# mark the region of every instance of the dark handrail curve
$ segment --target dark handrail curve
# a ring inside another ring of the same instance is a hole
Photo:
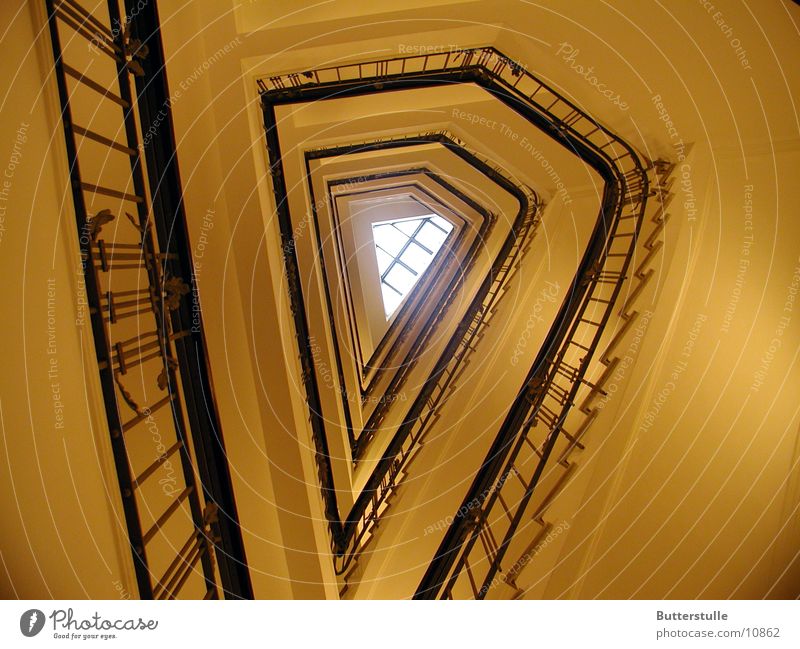
[[[640,210],[635,216],[634,233],[619,278],[624,277],[641,223],[641,216],[648,191],[648,182],[645,166],[633,148],[571,102],[493,48],[480,48],[461,52],[398,58],[318,69],[307,72],[271,77],[259,81],[263,101],[270,106],[336,98],[392,90],[419,88],[454,83],[476,83],[590,164],[606,182],[600,214],[568,296],[585,296],[593,275],[599,278],[624,205],[638,203]],[[567,299],[530,373],[539,373],[578,310],[574,300]],[[429,593],[436,574],[443,579],[441,564],[449,562],[452,551],[441,547],[418,591],[418,597]],[[495,471],[495,463],[488,462],[475,478],[486,483],[488,474]],[[454,540],[453,526],[448,531],[443,545]],[[520,91],[525,84],[533,87],[529,93]],[[548,455],[556,439],[548,440]],[[621,278],[614,291],[614,300],[621,286]],[[610,307],[601,322],[604,326],[610,312]],[[376,67],[374,74],[364,74],[372,66]],[[499,448],[506,448],[509,442],[503,442]],[[580,373],[581,380],[585,371],[585,365]]]

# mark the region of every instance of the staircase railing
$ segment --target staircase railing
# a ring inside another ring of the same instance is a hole
[[[350,511],[345,517],[340,517],[333,481],[331,463],[313,368],[313,360],[293,239],[294,230],[288,210],[276,130],[267,126],[267,137],[278,216],[283,239],[282,246],[286,259],[287,282],[296,325],[301,364],[308,398],[312,433],[315,442],[318,473],[337,574],[344,575],[353,569],[353,560],[363,551],[416,451],[419,441],[432,422],[446,392],[459,365],[474,348],[485,323],[492,317],[497,297],[510,280],[516,260],[535,230],[541,205],[537,196],[530,189],[516,185],[503,171],[467,147],[465,143],[445,132],[432,132],[409,137],[397,137],[324,148],[312,154],[318,157],[339,156],[348,152],[397,148],[437,142],[485,175],[517,199],[520,207],[491,269],[477,291],[444,351],[426,380]],[[377,410],[364,428],[370,432],[383,412]],[[458,286],[458,281],[448,288],[447,303],[454,296]],[[268,126],[271,113],[268,106],[265,110]],[[470,341],[465,348],[461,342],[466,338]],[[363,450],[367,437],[358,444]],[[398,375],[394,381],[401,382],[404,376]],[[443,308],[437,317],[442,318]]]
[[[648,171],[654,196],[650,198],[637,252],[636,265],[624,287],[614,318],[615,324],[607,327],[590,370],[594,382],[583,387],[576,402],[581,406],[572,409],[562,425],[562,437],[551,454],[553,458],[540,479],[523,521],[517,529],[500,567],[485,593],[488,598],[490,589],[497,588],[496,596],[516,599],[524,596],[528,585],[539,583],[546,573],[538,573],[539,581],[530,569],[539,552],[570,526],[566,518],[557,524],[545,521],[546,516],[551,517],[559,494],[574,475],[579,461],[573,457],[576,452],[584,449],[583,441],[587,432],[599,419],[604,404],[614,393],[605,387],[613,377],[618,381],[626,366],[616,351],[624,339],[632,337],[638,350],[638,341],[652,314],[646,307],[643,313],[635,308],[654,274],[653,263],[663,244],[662,234],[668,215],[665,211],[672,196],[670,189],[673,179],[669,176],[675,166],[663,160],[656,160]],[[502,528],[509,522],[503,509],[486,516],[484,534],[488,538],[493,526]],[[473,584],[467,582],[462,573],[460,592],[468,592]],[[503,506],[509,495],[498,494],[498,502]],[[515,465],[525,464],[524,458],[517,456]],[[536,460],[538,456],[534,455],[528,459]],[[561,508],[561,516],[568,514]]]
[[[474,352],[489,323],[496,313],[496,309],[539,223],[541,205],[535,193],[527,187],[518,187],[495,168],[491,174],[494,179],[521,198],[520,209],[509,234],[489,273],[484,280],[414,402],[376,469],[354,505],[344,527],[344,536],[347,544],[337,552],[337,573],[344,574],[351,568],[353,560],[363,551],[388,504],[418,451],[422,440],[454,386],[454,382],[470,353]],[[475,155],[464,143],[445,131],[424,135],[426,141],[441,140],[460,155]],[[436,321],[428,331],[429,336],[448,311],[445,307],[438,311]],[[376,429],[384,413],[380,412],[367,428]],[[448,304],[455,295],[457,286],[453,286],[447,299]],[[405,372],[397,376],[398,381],[404,380]],[[480,158],[481,164],[488,166],[488,162]],[[411,364],[403,363],[406,371]]]
[[[361,404],[371,401],[377,404],[369,416],[371,422],[380,421],[402,386],[404,378],[381,387],[379,378],[386,375],[389,366],[394,374],[407,374],[418,358],[418,353],[446,307],[455,287],[461,283],[468,270],[474,263],[481,241],[485,241],[497,221],[497,216],[439,175],[424,167],[371,173],[349,178],[338,178],[328,182],[328,192],[337,187],[360,188],[362,183],[389,179],[394,182],[417,175],[425,176],[437,186],[469,206],[481,219],[480,225],[474,225],[475,239],[466,251],[459,255],[457,272],[449,273],[449,281],[443,285],[440,273],[462,244],[464,232],[449,245],[448,256],[440,265],[435,262],[424,272],[409,299],[402,304],[384,336],[376,346],[370,359],[361,366],[371,374],[366,385],[361,386]],[[353,458],[356,464],[375,430],[368,422],[357,436],[350,417],[345,417]],[[310,174],[307,182],[317,234],[319,257],[322,263],[324,253],[319,235],[317,200],[313,183]],[[344,385],[343,369],[338,348],[338,336],[332,327],[333,344],[340,376],[340,384]],[[307,169],[309,160],[319,156],[331,156],[331,150],[324,148],[306,152]],[[325,292],[330,320],[334,321],[334,307],[326,281]],[[434,309],[425,309],[431,302],[432,295],[437,295]],[[339,220],[334,209],[335,229],[339,228]],[[349,396],[343,388],[342,401],[347,401]],[[411,338],[412,330],[422,333]],[[346,269],[340,266],[340,272],[346,276]],[[411,345],[403,344],[410,337]],[[344,252],[340,248],[340,257],[344,258]],[[353,149],[344,148],[340,152]]]
[[[265,107],[265,120],[273,170],[280,170],[274,109],[276,105],[340,98],[393,90],[421,88],[461,82],[477,84],[540,129],[542,133],[559,142],[592,166],[606,182],[601,208],[590,242],[566,298],[535,362],[459,511],[470,512],[456,516],[417,591],[417,597],[449,596],[478,538],[486,544],[490,560],[486,575],[473,590],[476,597],[482,597],[495,574],[558,438],[569,434],[562,430],[565,414],[572,407],[577,390],[585,382],[584,375],[623,282],[635,246],[649,192],[646,165],[632,147],[570,101],[494,48],[487,47],[340,65],[259,79]],[[498,499],[512,472],[523,484],[524,492],[514,512],[509,511],[509,530],[501,541],[487,537],[482,521]],[[549,432],[535,449],[541,461],[527,481],[513,464],[535,421],[546,423]],[[374,489],[363,492],[362,497],[373,497]]]
[[[90,12],[74,0],[45,0],[61,113],[90,319],[110,436],[140,598],[208,598],[252,596],[206,356],[202,322],[182,204],[169,105],[158,96],[168,97],[155,3],[128,2],[122,9],[116,0]],[[154,105],[162,113],[153,130]],[[138,136],[146,130],[152,134],[144,145]]]

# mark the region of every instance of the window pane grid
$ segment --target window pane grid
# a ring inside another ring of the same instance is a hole
[[[373,225],[373,235],[378,263],[385,313],[388,320],[427,268],[453,228],[447,220],[437,215],[431,215],[423,218],[413,218]]]

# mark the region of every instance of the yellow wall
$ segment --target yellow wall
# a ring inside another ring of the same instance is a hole
[[[687,161],[678,160],[671,213],[654,278],[637,304],[653,312],[636,358],[588,435],[577,473],[549,513],[571,527],[525,568],[530,597],[795,597],[800,593],[798,460],[800,315],[791,299],[797,286],[800,133],[795,113],[798,46],[787,12],[797,21],[797,8],[788,4],[717,2],[748,51],[748,70],[712,19],[692,3],[676,3],[669,14],[643,10],[635,0],[602,3],[438,2],[421,13],[417,0],[371,10],[366,19],[350,0],[304,15],[302,2],[289,20],[271,22],[275,5],[256,1],[234,12],[232,2],[160,3],[170,88],[182,94],[173,104],[190,233],[198,275],[214,380],[256,594],[260,597],[336,597],[292,332],[271,197],[254,78],[260,74],[302,69],[331,61],[416,53],[414,47],[494,43],[590,110],[652,157],[678,158],[677,140],[695,145]],[[116,597],[135,593],[93,360],[88,322],[79,326],[77,245],[58,108],[40,2],[32,0],[19,11],[3,4],[5,58],[21,62],[3,82],[0,184],[0,275],[7,305],[3,320],[4,368],[0,385],[0,501],[2,508],[0,594],[10,597]],[[428,538],[415,561],[391,546],[398,538],[419,536],[432,519],[456,509],[462,494],[448,491],[447,444],[440,443],[420,466],[430,471],[424,488],[410,489],[397,502],[409,518],[391,521],[373,547],[383,553],[364,564],[371,581],[357,596],[408,596],[417,578],[410,574],[429,560],[435,544]],[[467,93],[440,95],[433,123],[448,123],[487,147],[529,184],[552,192],[548,179],[506,142],[447,117],[446,102],[498,116]],[[581,51],[577,59],[625,96],[628,110],[612,108],[557,52],[562,41]],[[306,114],[302,147],[311,147],[346,114],[316,110]],[[518,340],[512,327],[495,333],[495,374]],[[399,126],[396,118],[371,117],[375,129],[386,134]],[[672,137],[655,98],[660,95],[680,138]],[[584,191],[593,181],[578,170],[571,177]],[[525,306],[520,303],[514,324],[525,324]],[[226,44],[231,50],[197,73]],[[485,385],[476,374],[468,395]],[[462,425],[452,444],[471,433]],[[58,377],[47,375],[54,358]]]

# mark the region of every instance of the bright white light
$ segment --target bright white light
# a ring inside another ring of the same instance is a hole
[[[452,223],[437,215],[431,215],[375,224],[372,226],[376,257],[381,278],[381,286],[385,313],[387,320],[391,317],[428,267],[441,248],[453,228]]]

